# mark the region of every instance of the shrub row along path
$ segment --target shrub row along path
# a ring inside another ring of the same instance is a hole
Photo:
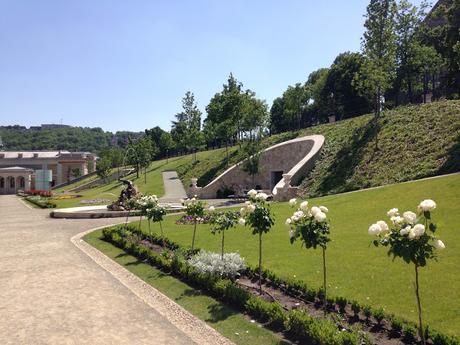
[[[164,171],[162,174],[165,192],[164,196],[161,199],[162,202],[175,203],[180,203],[180,199],[186,199],[187,195],[182,183],[176,171]]]
[[[189,344],[231,344],[228,340],[151,287],[144,284],[136,277],[91,247],[85,251],[83,242],[79,238],[84,231],[113,223],[113,219],[78,220],[52,219],[48,217],[49,211],[30,208],[15,196],[0,196],[0,247],[0,315],[0,336],[3,344]],[[74,246],[70,238],[81,243]]]

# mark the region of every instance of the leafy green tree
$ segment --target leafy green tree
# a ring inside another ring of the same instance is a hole
[[[161,146],[160,150],[162,151],[162,154],[166,156],[168,163],[171,151],[173,151],[175,147],[175,143],[171,135],[167,132],[163,132],[161,135],[160,140]]]
[[[295,119],[297,129],[301,129],[302,125],[302,114],[308,105],[310,97],[308,90],[305,86],[298,82],[295,86],[288,86],[287,90],[283,93],[284,105],[284,113],[291,121]],[[290,129],[295,129],[291,127]]]
[[[365,31],[362,40],[362,49],[366,60],[361,70],[354,79],[354,85],[360,91],[362,95],[372,97],[374,101],[374,109],[375,143],[376,149],[378,146],[378,119],[381,113],[382,99],[385,93],[389,88],[394,77],[396,62],[396,43],[395,24],[396,4],[394,0],[371,0],[367,8],[367,12],[365,16]]]
[[[243,162],[242,169],[250,175],[252,179],[252,185],[255,189],[255,176],[259,173],[260,167],[260,141],[257,137],[246,142],[243,148],[244,161]]]
[[[179,148],[188,151],[190,150],[195,153],[194,158],[196,162],[196,152],[203,144],[203,137],[201,133],[201,111],[199,110],[192,92],[187,91],[182,101],[182,112],[175,115],[176,119],[173,123],[171,134]]]
[[[355,76],[361,69],[364,63],[364,57],[359,53],[345,52],[337,56],[327,73],[324,85],[319,91],[318,99],[314,103],[323,109],[317,111],[322,114],[335,115],[337,120],[349,118],[367,113],[371,111],[371,107],[369,99],[359,94],[353,85],[353,80]]]
[[[106,181],[111,169],[111,162],[109,157],[105,156],[106,157],[103,157],[97,161],[96,169],[96,173],[99,177],[105,181]]]
[[[147,183],[146,170],[150,164],[157,151],[157,149],[149,138],[144,137],[135,141],[131,141],[127,149],[127,155],[129,164],[135,167],[136,171],[137,178],[139,178],[139,172],[144,168],[144,182]]]

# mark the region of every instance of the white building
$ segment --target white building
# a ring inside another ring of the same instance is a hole
[[[53,186],[68,182],[76,178],[95,171],[96,167],[96,157],[93,153],[85,152],[53,151],[0,151],[0,194],[13,194],[19,189],[48,189]]]

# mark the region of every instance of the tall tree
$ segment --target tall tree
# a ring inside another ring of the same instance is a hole
[[[355,86],[360,90],[362,95],[370,95],[374,100],[374,105],[375,147],[378,148],[378,119],[381,113],[384,95],[391,85],[391,82],[394,77],[396,62],[396,45],[395,24],[396,4],[394,0],[371,0],[367,8],[365,24],[365,31],[362,40],[362,48],[366,61],[358,75],[355,79]]]
[[[196,104],[194,94],[188,90],[182,100],[182,112],[175,115],[176,119],[173,123],[171,133],[176,143],[181,149],[189,151],[190,150],[195,153],[194,160],[196,160],[196,151],[200,148],[203,143],[203,139],[201,131],[201,112]]]
[[[327,74],[324,86],[320,91],[319,98],[315,103],[326,109],[329,115],[335,115],[337,120],[344,119],[364,114],[371,111],[370,103],[368,98],[359,94],[353,85],[353,80],[355,76],[361,69],[364,63],[364,57],[359,53],[345,52],[336,57]],[[324,113],[324,110],[319,112]]]
[[[305,109],[308,105],[309,97],[308,89],[302,83],[298,83],[293,86],[288,86],[288,89],[284,92],[283,96],[285,103],[284,112],[286,116],[292,119],[296,119],[296,127],[300,130],[302,126],[302,114]]]

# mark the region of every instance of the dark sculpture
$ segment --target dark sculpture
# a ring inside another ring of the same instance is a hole
[[[108,209],[112,211],[120,211],[129,210],[130,208],[127,202],[136,196],[138,192],[132,181],[123,179],[119,179],[119,181],[123,183],[124,187],[121,192],[119,198],[113,203],[107,206]]]

